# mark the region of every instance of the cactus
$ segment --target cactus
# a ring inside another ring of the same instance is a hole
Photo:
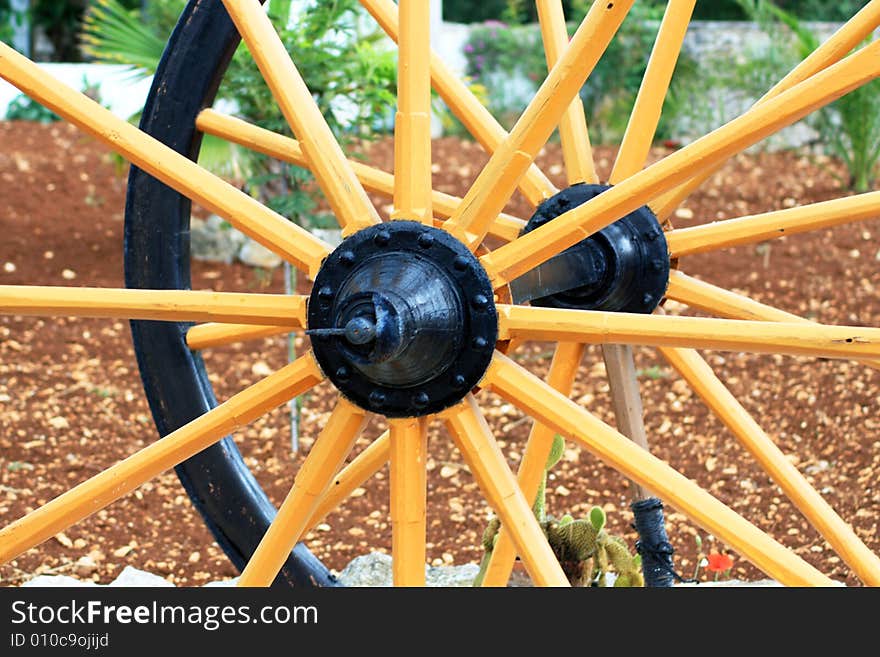
[[[613,571],[617,573],[614,587],[633,587],[644,586],[640,556],[631,554],[625,542],[621,538],[605,533],[606,515],[602,508],[594,505],[586,519],[576,519],[568,513],[557,519],[546,513],[546,486],[548,473],[562,457],[564,449],[564,441],[558,434],[554,440],[544,473],[533,507],[533,511],[566,575],[573,586],[606,586],[606,573]],[[498,534],[500,523],[497,517],[493,517],[488,524],[482,538],[484,552],[474,586],[481,586]]]

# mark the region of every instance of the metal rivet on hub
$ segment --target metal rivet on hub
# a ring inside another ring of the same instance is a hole
[[[330,286],[326,286],[321,288],[318,292],[318,296],[321,301],[328,302],[332,300],[333,296],[333,290]]]
[[[429,233],[424,233],[419,236],[418,241],[419,246],[426,249],[431,247],[434,243],[435,240],[433,235]]]
[[[350,251],[345,251],[340,254],[339,259],[340,263],[348,267],[352,266],[355,263],[356,259],[354,252]]]
[[[378,246],[386,246],[390,242],[391,236],[389,232],[384,230],[379,232],[375,235],[373,239],[374,243]]]
[[[654,297],[650,294],[645,294],[643,298],[643,303],[647,305],[648,305],[654,302]]]
[[[466,378],[463,375],[459,374],[454,376],[452,382],[454,387],[458,390],[465,388],[467,384]]]
[[[663,261],[659,260],[655,260],[653,261],[652,262],[652,267],[654,271],[660,271],[662,270],[664,265]]]
[[[380,391],[377,390],[370,393],[369,398],[370,404],[376,407],[380,407],[384,405],[386,401],[386,395]]]
[[[459,271],[463,271],[467,269],[469,265],[468,259],[464,256],[459,256],[455,258],[453,264],[454,268]]]
[[[350,370],[346,367],[339,367],[336,371],[336,377],[341,381],[347,381],[350,377]]]
[[[488,342],[485,338],[481,336],[476,336],[472,342],[473,346],[477,349],[484,349],[488,346]]]
[[[485,295],[481,294],[476,294],[472,300],[472,304],[475,308],[479,309],[483,309],[487,307],[489,303],[488,299]]]
[[[430,398],[426,392],[420,392],[413,396],[412,402],[414,407],[419,409],[424,408],[429,404]]]
[[[659,233],[655,231],[648,231],[643,234],[643,236],[647,241],[652,242],[656,240],[659,236]]]

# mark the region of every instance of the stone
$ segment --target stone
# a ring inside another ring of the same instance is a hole
[[[392,559],[390,555],[379,553],[371,553],[354,558],[339,575],[338,580],[343,586],[354,587],[391,587],[393,582],[392,569]],[[470,587],[479,570],[478,564],[469,563],[464,565],[438,566],[426,566],[426,586],[431,587]]]
[[[231,264],[247,239],[245,235],[230,225],[223,219],[217,215],[210,215],[205,221],[195,217],[191,218],[190,230],[191,252],[193,258],[198,260]]]
[[[81,580],[65,575],[56,575],[52,576],[46,575],[41,575],[22,583],[21,587],[50,588],[83,587],[95,587],[99,585],[89,580]]]
[[[243,244],[237,254],[238,259],[244,264],[254,267],[258,267],[266,269],[272,269],[276,268],[282,264],[282,258],[277,254],[260,244],[251,239],[247,239]]]
[[[339,229],[321,229],[315,228],[310,231],[314,236],[326,242],[335,248],[340,245],[342,241],[341,230]]]
[[[130,566],[126,566],[117,578],[107,586],[114,587],[174,587],[174,584],[159,576]]]

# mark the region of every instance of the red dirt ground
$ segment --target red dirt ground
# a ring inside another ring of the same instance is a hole
[[[155,432],[140,383],[125,321],[0,317],[0,524],[6,524],[155,439]],[[121,286],[124,175],[103,148],[68,126],[0,123],[0,284]],[[798,467],[875,553],[880,553],[878,471],[880,467],[880,378],[875,370],[844,361],[707,352],[714,369]],[[166,474],[1,568],[0,585],[15,585],[39,573],[62,573],[109,582],[128,564],[160,574],[178,585],[195,585],[236,574],[199,519],[173,473]],[[859,584],[849,569],[690,390],[651,349],[636,350],[652,451],[824,572],[851,585]],[[880,221],[873,221],[682,260],[682,270],[790,311],[827,323],[880,326],[880,304],[877,297]],[[685,225],[822,200],[844,194],[834,163],[793,153],[739,156],[689,201],[673,221]],[[428,554],[433,564],[476,561],[487,512],[471,474],[440,427],[430,433]],[[371,549],[390,550],[387,471],[382,471],[306,538],[311,548],[334,570]],[[610,530],[633,542],[626,480],[587,452],[570,444],[548,487],[550,512],[584,514],[596,503],[606,508]],[[286,412],[279,409],[235,436],[247,460],[274,501],[282,499],[303,456],[292,458]],[[219,398],[224,399],[284,363],[286,349],[281,337],[209,351],[206,358]],[[443,191],[462,194],[487,160],[478,146],[452,139],[435,142],[435,185]],[[280,270],[268,275],[243,266],[194,263],[194,287],[219,290],[282,291]],[[520,460],[530,423],[516,408],[485,392],[479,398],[512,467]],[[599,350],[589,348],[572,398],[613,425],[608,388]],[[703,537],[703,552],[728,549],[673,509],[667,509],[668,531],[676,548],[675,567],[691,575],[698,559],[695,536]],[[304,399],[301,444],[305,452],[331,409],[332,391],[326,383]],[[514,355],[537,374],[545,373],[553,345],[527,344]],[[550,145],[538,160],[558,185],[564,182],[558,147]],[[736,554],[732,577],[758,580],[764,575]],[[390,143],[374,144],[369,159],[388,170],[392,162]],[[595,155],[606,176],[615,153],[603,147]],[[385,428],[374,420],[358,449]],[[518,198],[509,209],[528,217],[528,207]],[[389,201],[375,199],[383,211]],[[688,311],[672,303],[671,312]]]

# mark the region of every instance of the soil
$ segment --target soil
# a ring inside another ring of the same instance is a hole
[[[140,384],[128,327],[124,321],[2,316],[0,330],[0,525],[19,517],[157,438]],[[123,210],[126,172],[103,147],[68,126],[0,122],[0,283],[121,287]],[[845,361],[705,352],[717,373],[796,465],[874,552],[880,553],[880,490],[876,485],[880,468],[880,375],[872,369]],[[39,573],[63,573],[107,583],[128,565],[154,572],[183,587],[237,574],[201,522],[172,471],[0,568],[0,585],[15,585]],[[825,573],[850,585],[859,585],[847,567],[730,434],[653,350],[638,348],[636,354],[651,450]],[[880,220],[872,221],[681,260],[682,270],[789,311],[828,323],[880,326],[877,267],[880,256]],[[834,198],[846,193],[837,164],[804,153],[758,153],[736,157],[678,211],[674,224],[685,225]],[[434,564],[477,562],[488,512],[472,475],[440,426],[433,426],[430,435],[428,557]],[[292,455],[287,409],[278,409],[235,436],[249,465],[276,504],[286,495],[295,472],[332,407],[333,389],[325,383],[303,399],[299,454]],[[380,472],[306,538],[308,545],[334,570],[370,550],[390,551],[387,469]],[[605,508],[609,529],[634,545],[626,479],[571,443],[547,486],[549,511],[584,516],[594,504]],[[286,362],[286,342],[280,336],[208,351],[205,356],[219,399],[235,393]],[[487,159],[477,145],[446,137],[434,143],[436,188],[461,196]],[[238,264],[193,263],[193,287],[202,289],[282,292],[281,271],[264,272]],[[693,576],[700,554],[729,549],[672,508],[667,508],[667,528],[674,547],[676,569]],[[478,397],[513,468],[519,462],[531,422],[511,405],[483,391]],[[572,398],[610,423],[614,423],[600,351],[588,348]],[[518,349],[514,358],[539,375],[546,372],[553,345],[529,343]],[[558,185],[565,184],[559,147],[550,144],[538,162]],[[766,576],[735,553],[731,577],[755,581]],[[390,170],[393,149],[386,140],[367,149],[371,162]],[[596,148],[599,170],[606,176],[615,157],[612,148]],[[357,445],[360,450],[385,428],[375,419]],[[514,198],[509,211],[527,218],[530,209],[521,198]],[[378,209],[388,211],[388,199],[376,199]],[[671,312],[691,311],[670,303]]]

